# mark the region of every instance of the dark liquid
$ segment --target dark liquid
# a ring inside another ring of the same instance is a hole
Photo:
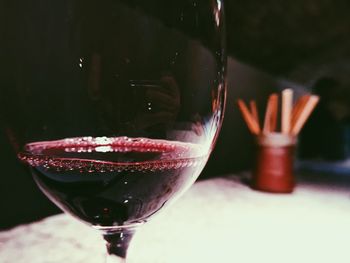
[[[160,209],[172,198],[192,184],[202,170],[207,154],[198,146],[193,144],[141,138],[131,139],[126,137],[108,138],[103,137],[99,138],[83,137],[55,141],[31,143],[26,146],[27,152],[19,154],[19,158],[30,166],[35,180],[44,193],[57,205],[63,210],[91,224],[98,226],[117,226],[133,224],[145,221]]]

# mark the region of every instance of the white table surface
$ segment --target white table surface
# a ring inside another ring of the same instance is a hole
[[[254,191],[242,184],[237,177],[225,177],[197,182],[185,195],[138,231],[130,247],[129,263],[206,263],[227,262],[248,263],[267,262],[272,263],[305,262],[350,263],[350,189],[341,185],[329,187],[307,183],[300,183],[292,194],[272,194]],[[104,243],[98,233],[67,215],[64,214],[50,217],[38,222],[26,225],[22,225],[7,231],[0,232],[0,263],[77,263],[95,263],[104,262]]]

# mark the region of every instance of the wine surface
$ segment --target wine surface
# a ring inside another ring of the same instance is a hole
[[[201,171],[207,158],[207,152],[198,145],[173,141],[158,140],[143,138],[116,137],[112,138],[102,137],[81,137],[52,141],[38,142],[27,144],[24,152],[19,154],[20,160],[30,166],[35,180],[43,192],[57,205],[63,210],[86,222],[96,226],[109,227],[127,225],[145,221],[165,205],[169,200],[178,195],[193,183]]]

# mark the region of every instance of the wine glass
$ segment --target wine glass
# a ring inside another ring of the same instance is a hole
[[[29,167],[36,183],[49,199],[65,212],[101,231],[104,238],[107,242],[108,262],[125,262],[128,245],[137,229],[188,189],[200,174],[214,146],[223,118],[226,88],[225,83],[226,56],[224,47],[225,33],[222,1],[172,0],[165,1],[147,0],[124,1],[120,0],[70,0],[66,1],[32,1],[30,5],[19,6],[14,13],[21,12],[16,21],[12,26],[14,38],[9,39],[9,62],[6,71],[12,73],[13,80],[3,87],[2,106],[3,122],[21,161]]]

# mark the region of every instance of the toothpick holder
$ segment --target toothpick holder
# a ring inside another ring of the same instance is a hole
[[[293,136],[280,133],[270,133],[257,136],[256,139],[257,144],[255,168],[253,172],[252,183],[252,188],[262,191],[277,193],[290,193],[293,191],[295,184],[295,180],[293,172],[294,168],[294,155],[296,142],[296,138]]]

